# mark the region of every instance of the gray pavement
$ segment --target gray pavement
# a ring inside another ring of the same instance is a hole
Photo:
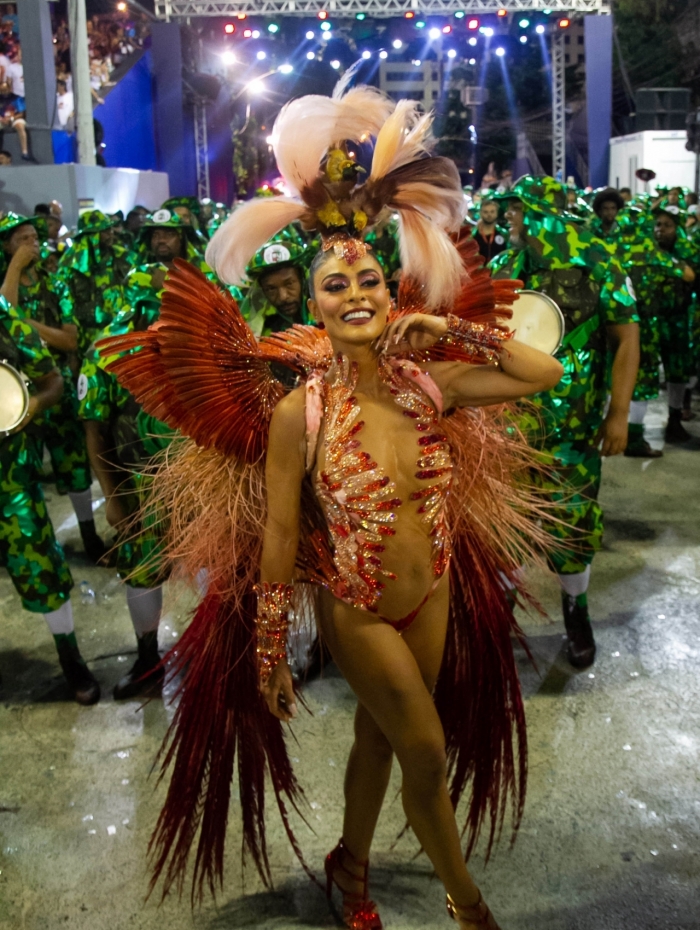
[[[600,653],[594,669],[575,674],[564,662],[557,587],[552,577],[536,575],[531,582],[553,618],[547,624],[524,619],[539,672],[519,658],[527,704],[531,756],[528,798],[523,825],[512,851],[504,841],[487,867],[478,854],[472,860],[473,873],[504,930],[697,930],[700,926],[700,533],[698,499],[700,418],[688,426],[699,438],[698,450],[669,449],[661,460],[613,459],[604,464],[603,498],[607,514],[606,548],[595,561],[590,600]],[[114,573],[86,565],[70,505],[48,486],[49,506],[78,583],[85,580],[96,596],[73,594],[79,643],[103,687],[102,703],[83,709],[66,699],[50,637],[40,618],[22,612],[7,576],[0,575],[0,913],[1,930],[165,930],[255,927],[265,930],[335,926],[321,892],[306,879],[285,840],[275,811],[270,811],[269,832],[275,891],[262,888],[252,868],[241,874],[236,800],[230,817],[227,878],[218,900],[192,912],[187,899],[147,900],[146,844],[164,794],[148,773],[173,711],[163,703],[113,702],[110,689],[132,660],[135,646],[124,597]],[[303,715],[295,728],[297,769],[308,796],[310,830],[299,822],[297,832],[309,862],[317,869],[340,833],[343,765],[350,743],[353,700],[345,683],[332,670],[306,690],[314,716]],[[441,888],[410,836],[393,845],[403,821],[400,803],[390,789],[373,853],[372,888],[387,930],[450,927]],[[161,629],[161,646],[172,644],[186,622],[187,602],[174,596]],[[660,403],[653,406],[651,435],[658,440],[665,411]],[[104,529],[103,507],[96,512],[99,527]]]

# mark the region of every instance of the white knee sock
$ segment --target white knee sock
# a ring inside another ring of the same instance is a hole
[[[686,383],[668,383],[667,387],[668,399],[668,404],[669,408],[678,409],[682,409],[684,395],[686,388]]]
[[[44,614],[45,620],[50,630],[53,635],[66,635],[72,633],[74,628],[73,614],[71,600],[66,600],[59,609]]]
[[[134,587],[127,584],[126,588],[127,604],[136,635],[140,638],[146,633],[154,631],[158,629],[162,606],[162,585],[151,589]]]
[[[582,594],[586,593],[589,585],[591,568],[589,564],[584,572],[574,574],[558,575],[559,582],[565,593],[571,597],[577,597]]]
[[[79,522],[91,521],[93,519],[92,500],[92,493],[90,487],[86,490],[81,492],[67,492],[70,499]]]
[[[631,401],[629,410],[628,421],[629,424],[643,424],[643,423],[648,406],[648,401]]]

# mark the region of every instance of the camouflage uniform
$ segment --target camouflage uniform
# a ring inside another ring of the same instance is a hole
[[[256,338],[286,329],[296,322],[305,324],[309,322],[307,306],[306,279],[310,256],[315,255],[318,250],[309,248],[295,226],[289,225],[279,232],[257,252],[246,269],[246,274],[252,283],[245,297],[241,299],[240,310]],[[301,276],[302,288],[300,315],[295,319],[290,318],[282,313],[267,300],[258,282],[259,277],[267,272],[274,271],[276,266],[282,267],[291,266],[297,268]]]
[[[73,580],[62,550],[55,537],[44,499],[38,474],[41,464],[40,448],[30,427],[0,440],[0,511],[2,518],[0,525],[0,562],[7,570],[26,610],[39,613],[47,613],[59,609],[69,598]],[[36,332],[4,298],[0,298],[0,357],[31,379],[39,379],[55,369],[54,357],[43,346]]]
[[[694,291],[696,285],[684,282],[680,276],[666,278],[660,287],[659,302],[659,319],[660,351],[667,383],[686,383],[694,373],[694,359],[692,335],[695,306]],[[671,250],[662,250],[671,258],[690,265],[696,273],[700,273],[700,254],[692,242],[687,239],[683,229],[679,227],[676,242]]]
[[[601,477],[601,456],[598,447],[607,392],[606,325],[637,322],[635,303],[624,271],[615,256],[615,248],[594,238],[580,223],[571,222],[565,213],[555,213],[562,188],[552,178],[516,184],[502,199],[517,198],[523,201],[528,247],[507,249],[489,264],[494,277],[522,279],[525,288],[548,294],[559,305],[565,319],[565,338],[555,357],[564,365],[564,375],[557,386],[532,398],[536,413],[523,412],[522,425],[542,454],[543,461],[555,469],[544,487],[560,509],[556,516],[563,522],[552,525],[551,532],[564,545],[550,556],[554,569],[560,575],[583,573],[602,544],[603,525],[602,510],[597,501]]]

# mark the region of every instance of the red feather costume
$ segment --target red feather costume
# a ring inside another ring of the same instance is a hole
[[[172,772],[167,799],[151,841],[155,882],[182,890],[188,860],[194,846],[193,900],[221,882],[231,781],[237,764],[244,843],[265,883],[271,880],[265,837],[265,779],[269,777],[290,841],[304,864],[288,818],[290,807],[301,813],[303,795],[290,765],[281,723],[268,710],[258,690],[255,585],[259,578],[265,510],[264,464],[270,416],[286,389],[271,375],[270,362],[286,365],[304,379],[326,377],[334,362],[329,339],[315,326],[297,326],[256,343],[230,294],[219,290],[189,265],[179,261],[167,280],[159,322],[146,331],[107,339],[101,348],[120,356],[110,367],[146,411],[182,433],[155,469],[150,514],[164,525],[166,555],[178,576],[193,580],[204,566],[208,571],[208,590],[176,648],[165,659],[181,678],[178,707],[162,752],[162,773]],[[450,572],[450,620],[443,662],[434,697],[445,732],[453,804],[468,787],[472,796],[465,825],[467,857],[484,827],[490,852],[510,805],[515,831],[523,811],[527,762],[525,719],[510,637],[523,638],[513,618],[508,591],[518,588],[518,569],[548,542],[538,525],[545,512],[530,483],[536,459],[517,430],[509,407],[459,409],[442,418],[432,412],[426,452],[450,455],[450,482],[441,488],[442,541],[453,553],[439,564]],[[458,262],[457,289],[447,281],[450,302],[433,311],[476,323],[474,344],[439,344],[404,361],[417,377],[421,361],[489,361],[488,338],[505,337],[499,321],[509,316],[518,281],[492,281],[469,237],[453,250]],[[307,480],[296,574],[295,599],[308,601],[314,585],[337,586],[336,540]],[[409,132],[393,126],[394,150],[378,140],[375,155],[400,176],[399,181],[371,175],[363,198],[354,193],[351,216],[389,199],[398,208],[405,199],[411,159],[400,151],[407,138],[424,151],[427,128],[420,120]],[[330,138],[359,138],[359,126],[386,121],[386,102],[370,93],[373,111],[356,99],[357,115],[346,101],[329,130]],[[405,262],[414,273],[402,281],[396,313],[430,312],[437,296],[412,264],[410,247]],[[414,206],[404,208],[423,230],[430,207],[422,211],[429,160],[418,158]],[[377,577],[370,552],[366,577]],[[439,196],[431,201],[438,211],[448,209]],[[421,391],[414,384],[412,398],[420,404]],[[296,188],[304,187],[297,162]]]

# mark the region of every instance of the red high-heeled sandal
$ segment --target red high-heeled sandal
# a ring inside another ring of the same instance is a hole
[[[448,913],[453,919],[461,924],[463,922],[485,930],[500,930],[498,925],[490,910],[484,901],[480,891],[479,898],[475,905],[466,907],[457,905],[448,893],[447,898],[447,909]]]
[[[350,930],[382,930],[383,926],[375,905],[368,897],[368,875],[369,863],[356,860],[345,846],[342,837],[338,844],[327,857],[325,861],[326,883],[326,894],[331,905],[335,910],[332,900],[332,887],[334,883],[341,892],[343,901],[342,922]],[[343,889],[334,877],[336,871],[342,872],[353,880],[363,883],[363,894],[348,892]],[[361,871],[361,876],[349,870],[343,862],[343,857],[347,857],[350,862]]]

